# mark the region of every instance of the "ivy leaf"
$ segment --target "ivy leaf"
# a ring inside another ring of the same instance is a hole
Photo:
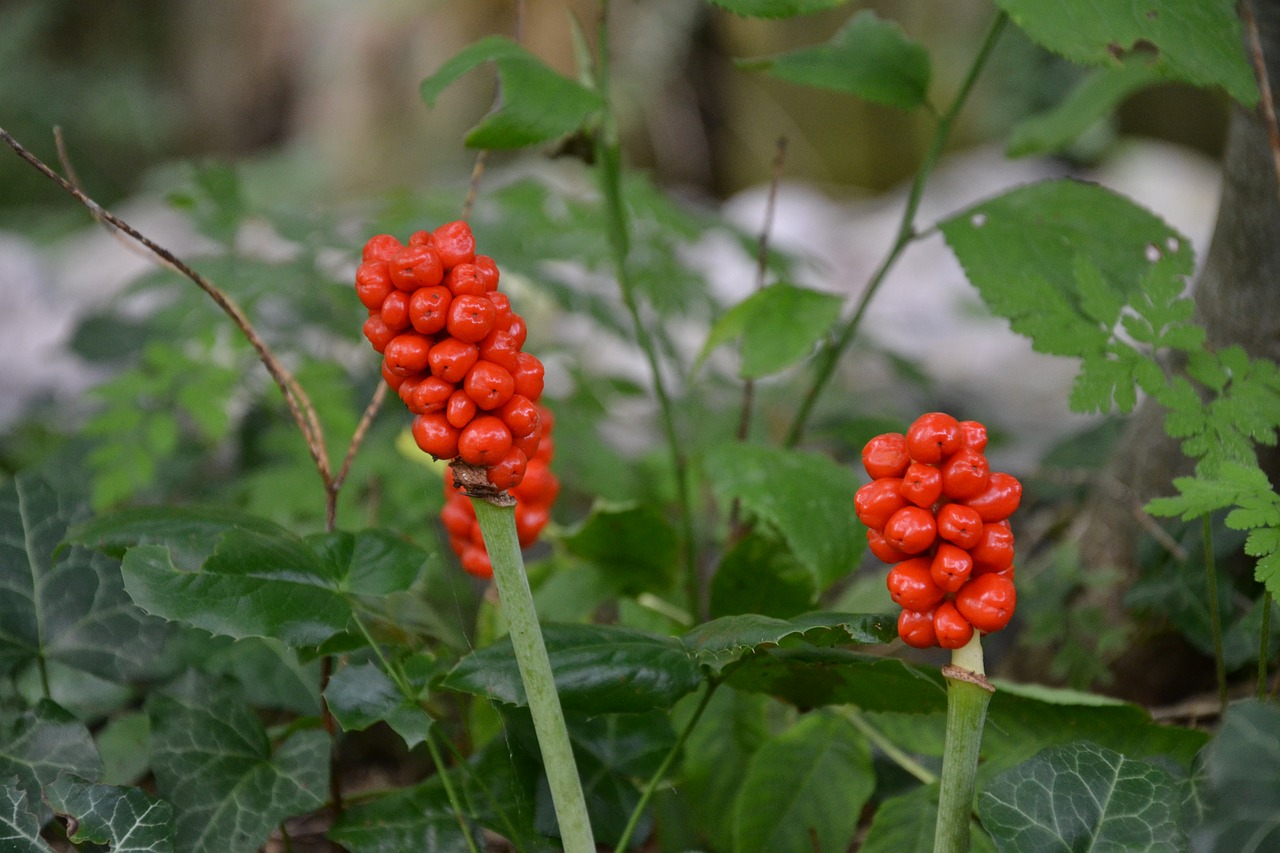
[[[496,64],[502,87],[501,105],[467,133],[465,140],[468,147],[502,149],[518,148],[561,138],[583,127],[603,105],[599,94],[557,73],[515,42],[500,36],[488,36],[466,47],[423,81],[420,87],[421,98],[432,107],[440,93],[460,77],[483,63],[492,61]]]
[[[809,453],[743,444],[722,444],[709,451],[703,465],[712,490],[726,506],[738,499],[742,510],[778,533],[792,552],[812,574],[820,592],[853,570],[865,544],[863,529],[850,508],[859,483],[852,469],[835,463],[827,457]]]
[[[169,632],[169,626],[148,616],[131,603],[121,580],[118,560],[82,549],[61,547],[70,526],[85,514],[86,508],[34,476],[21,475],[0,485],[0,673],[8,674],[40,662],[65,666],[74,671],[121,684],[144,674]]]
[[[984,827],[991,833],[999,850],[1156,849],[1187,850],[1187,839],[1181,824],[1182,787],[1169,773],[1154,764],[1135,760],[1088,742],[1075,742],[1043,751],[1030,760],[998,776],[978,796],[978,810]]]
[[[681,697],[697,687],[701,679],[697,668],[679,640],[624,627],[600,625],[549,624],[542,627],[558,694],[566,710],[594,714],[643,711],[669,707]],[[519,706],[528,704],[509,636],[462,658],[441,682],[444,688],[485,696],[496,701]]]
[[[1226,850],[1256,853],[1280,847],[1280,744],[1274,735],[1280,728],[1280,708],[1250,699],[1232,705],[1227,711],[1218,734],[1204,750],[1204,792],[1208,813],[1202,827],[1195,831],[1196,849]]]
[[[254,711],[223,690],[192,673],[165,692],[157,692],[148,697],[147,708],[151,724],[152,763],[159,792],[174,808],[177,848],[192,853],[254,853],[282,820],[319,807],[326,799],[330,741],[322,731],[308,730],[292,734],[274,748]]]
[[[324,693],[326,701],[335,718],[345,731],[361,731],[378,722],[386,722],[405,742],[410,750],[425,741],[433,719],[418,703],[409,701],[396,687],[390,678],[374,663],[346,665],[331,677]]]
[[[862,808],[875,788],[870,749],[864,737],[848,722],[830,713],[814,712],[802,718],[797,724],[761,745],[751,759],[734,806],[734,850],[766,850],[772,853],[811,853],[815,850],[847,850],[853,841]]]
[[[716,348],[731,340],[739,339],[741,350],[740,376],[745,379],[755,379],[777,373],[808,356],[838,318],[843,301],[842,297],[784,283],[775,283],[756,292],[727,311],[712,327],[699,357],[700,362]],[[787,318],[785,323],[778,323],[779,316]]]
[[[622,593],[627,595],[663,591],[669,588],[675,577],[680,546],[678,534],[657,509],[648,504],[598,502],[584,521],[562,540],[570,553],[597,566],[604,577]]]
[[[448,798],[442,779],[434,776],[414,786],[394,790],[348,806],[326,835],[352,853],[379,853],[390,850],[413,850],[440,853],[462,853],[471,849]],[[483,850],[483,840],[473,833],[472,843]]]
[[[92,784],[63,774],[46,791],[46,797],[57,813],[76,817],[77,827],[69,840],[79,843],[86,841],[110,845],[111,853],[171,853],[174,849],[174,833],[173,810],[169,803],[153,798],[141,789]]]
[[[1220,86],[1245,106],[1256,104],[1258,93],[1251,68],[1244,55],[1240,21],[1230,0],[1149,0],[1140,4],[1115,3],[1107,4],[1042,3],[1035,0],[997,0],[999,6],[1037,43],[1079,64],[1115,67],[1124,62],[1142,62],[1160,74],[1198,86]]]
[[[1021,121],[1012,131],[1007,149],[1010,158],[1058,152],[1067,147],[1098,121],[1109,114],[1131,94],[1160,80],[1161,74],[1141,61],[1129,61],[1115,68],[1100,69],[1092,73],[1076,86],[1061,103],[1048,112]]]
[[[41,825],[37,810],[39,805],[34,805],[28,790],[16,777],[7,777],[0,775],[0,850],[11,853],[54,853],[53,848],[40,837]]]
[[[51,700],[43,699],[33,708],[17,715],[6,714],[0,717],[0,779],[16,779],[16,786],[27,793],[29,807],[38,808],[42,788],[53,783],[60,774],[67,773],[86,778],[98,778],[103,772],[102,762],[86,726]]]
[[[849,0],[709,0],[712,4],[745,17],[752,17],[776,19],[806,15],[843,5]]]

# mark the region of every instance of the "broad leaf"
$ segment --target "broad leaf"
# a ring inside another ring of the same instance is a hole
[[[1101,119],[1108,115],[1131,94],[1158,81],[1161,74],[1139,61],[1126,63],[1119,67],[1096,70],[1074,88],[1062,102],[1048,112],[1025,119],[1014,128],[1007,146],[1010,157],[1052,153],[1066,148]]]
[[[877,807],[864,843],[859,849],[859,853],[934,853],[938,790],[936,785],[917,787],[907,794],[887,799]],[[989,836],[980,829],[975,822],[971,822],[969,850],[973,853],[992,853],[995,847]]]
[[[274,748],[253,709],[238,702],[230,693],[191,674],[168,691],[151,694],[146,705],[151,721],[152,763],[160,795],[173,806],[178,850],[194,853],[253,853],[282,820],[319,807],[326,799],[330,742],[324,732],[312,730],[294,733]]]
[[[721,617],[702,624],[684,634],[680,639],[699,663],[718,671],[757,651],[775,647],[788,640],[816,646],[829,646],[855,644],[886,644],[897,638],[896,618],[890,615],[813,612],[785,619],[752,613]]]
[[[864,737],[844,719],[818,711],[802,718],[796,725],[761,745],[751,759],[734,807],[734,849],[746,853],[810,853],[815,850],[847,850],[853,841],[861,810],[875,788],[870,749]]]
[[[468,146],[478,148],[511,149],[558,139],[582,128],[603,105],[599,94],[557,73],[515,42],[499,36],[489,36],[470,45],[445,63],[421,84],[420,95],[432,107],[440,93],[457,79],[479,65],[491,61],[497,66],[502,88],[499,106],[468,132],[465,138]]]
[[[1195,832],[1196,849],[1228,850],[1240,853],[1259,853],[1280,848],[1280,739],[1280,707],[1253,701],[1244,701],[1229,707],[1217,735],[1204,752],[1204,794],[1209,812],[1202,828]]]
[[[780,618],[792,617],[811,608],[817,595],[813,576],[777,538],[754,531],[733,545],[723,556],[712,579],[710,589],[710,614],[714,617],[753,613]]]
[[[1161,768],[1084,741],[1051,748],[999,776],[978,795],[978,810],[983,823],[1002,851],[1042,850],[1159,849],[1174,851],[1188,849],[1180,811],[1184,794],[1182,784]]]
[[[0,484],[0,675],[38,664],[64,666],[81,677],[88,675],[114,682],[124,682],[143,675],[168,635],[169,627],[145,614],[130,602],[121,580],[118,560],[78,548],[61,548],[69,527],[88,510],[56,492],[43,480],[23,475]]]
[[[786,81],[849,93],[870,101],[904,109],[917,107],[926,99],[931,71],[929,54],[921,45],[907,37],[896,23],[881,19],[868,9],[856,14],[825,44],[771,57],[738,61],[739,66],[752,70],[761,70]]]
[[[704,461],[705,473],[717,497],[727,506],[736,499],[745,513],[776,531],[813,576],[820,592],[855,569],[865,543],[863,529],[852,511],[852,502],[859,483],[853,470],[817,454],[743,444],[722,444],[711,450]]]
[[[559,697],[565,709],[592,714],[644,711],[671,707],[679,698],[697,687],[700,681],[697,666],[677,639],[622,627],[598,625],[549,624],[542,627]],[[510,640],[508,636],[461,659],[441,684],[446,688],[485,696],[514,706],[528,703]]]
[[[699,357],[699,362],[716,348],[731,340],[740,340],[741,359],[740,376],[745,379],[755,379],[777,373],[808,356],[838,318],[843,302],[841,297],[784,283],[776,283],[758,291],[731,308],[713,325]],[[786,323],[778,323],[778,317],[786,317]]]
[[[803,708],[812,708],[833,704],[853,705],[870,711],[902,711],[921,714],[940,710],[945,707],[946,698],[941,676],[934,670],[917,669],[894,658],[860,654],[837,648],[799,646],[759,651],[737,662],[728,673],[726,683],[738,689],[763,693]]]
[[[1114,66],[1125,61],[1140,61],[1166,76],[1200,86],[1221,86],[1234,98],[1249,107],[1257,101],[1258,94],[1251,69],[1245,57],[1240,23],[1231,0],[1148,0],[1142,3],[1046,3],[1035,0],[996,0],[1014,22],[1039,44],[1080,64]]]
[[[143,544],[163,545],[169,548],[178,567],[193,571],[202,565],[228,531],[236,529],[254,532],[267,536],[289,534],[286,529],[264,518],[229,507],[181,507],[147,506],[126,509],[97,516],[68,530],[68,540],[122,558],[129,548]]]
[[[435,776],[419,784],[388,792],[347,807],[328,833],[328,837],[352,853],[381,853],[392,850],[413,851],[430,851],[434,853],[467,853],[471,850],[458,815],[453,811],[440,777]],[[465,822],[473,836],[473,843],[483,850],[483,842],[469,822]]]
[[[385,722],[402,737],[410,749],[425,741],[433,720],[420,704],[408,700],[385,673],[374,663],[347,665],[332,676],[325,690],[325,698],[332,713],[345,731],[361,731],[378,722]]]
[[[632,595],[644,592],[660,592],[669,589],[675,577],[679,556],[679,537],[674,528],[657,509],[650,505],[597,503],[587,518],[564,538],[564,543],[569,552],[596,565],[607,582],[622,593]]]
[[[329,563],[329,573],[334,579],[338,589],[362,596],[381,596],[405,591],[417,580],[431,556],[402,536],[385,530],[366,530],[358,533],[334,532],[308,537],[307,544]]]
[[[41,700],[34,708],[17,715],[0,715],[0,779],[17,779],[16,785],[25,790],[33,806],[37,806],[42,788],[51,784],[60,775],[65,773],[84,778],[96,779],[102,775],[103,765],[86,726],[50,700]]]
[[[111,853],[169,853],[174,850],[174,834],[173,811],[170,804],[152,797],[140,789],[93,784],[64,774],[45,792],[49,803],[58,813],[76,818],[76,830],[70,837],[76,843],[89,841],[110,846]]]
[[[38,815],[39,803],[38,797],[34,802],[27,788],[20,784],[16,777],[6,777],[0,774],[0,851],[7,853],[54,853],[53,849],[40,837],[41,823]]]
[[[715,5],[743,16],[765,18],[784,18],[810,14],[843,5],[849,0],[709,0]]]

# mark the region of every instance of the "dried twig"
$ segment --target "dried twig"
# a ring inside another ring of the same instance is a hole
[[[1253,11],[1251,0],[1246,0],[1240,5],[1248,36],[1250,57],[1253,63],[1260,93],[1261,105],[1267,128],[1277,183],[1277,191],[1280,195],[1280,127],[1277,123],[1276,112],[1264,55],[1262,50],[1256,18]]]

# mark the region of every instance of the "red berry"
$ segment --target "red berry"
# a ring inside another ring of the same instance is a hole
[[[468,498],[459,499],[455,498],[447,500],[441,511],[441,521],[447,532],[452,536],[456,536],[460,538],[469,536],[472,523],[476,520],[473,508]]]
[[[393,390],[397,390],[407,377],[398,375],[390,370],[384,358],[381,367],[381,375],[384,380]]]
[[[514,394],[515,384],[512,375],[505,369],[489,361],[479,360],[467,374],[464,383],[465,391],[480,409],[487,411],[498,408],[510,400]]]
[[[462,389],[456,389],[451,394],[445,407],[446,418],[451,425],[459,429],[465,427],[475,416],[477,412],[477,406],[473,399]]]
[[[900,563],[893,567],[888,574],[886,584],[891,596],[895,603],[907,610],[920,611],[931,610],[945,598],[946,592],[936,584],[931,575],[929,558],[917,557]]]
[[[942,543],[936,550],[930,564],[931,576],[936,584],[946,592],[951,593],[958,591],[969,579],[974,566],[974,560],[967,551],[949,543]]]
[[[379,353],[384,352],[386,345],[398,334],[398,330],[388,327],[382,318],[381,314],[371,314],[363,325],[363,333],[370,342],[374,350]]]
[[[937,639],[937,643],[941,648],[950,649],[957,649],[966,645],[973,636],[974,627],[961,613],[953,602],[947,601],[939,605],[934,613],[934,628]]]
[[[443,283],[454,296],[470,295],[477,296],[484,296],[487,292],[485,284],[476,266],[470,263],[462,263],[452,268],[445,276]]]
[[[381,234],[370,238],[363,247],[362,261],[385,261],[390,259],[402,246],[398,239],[391,235]]]
[[[973,627],[984,633],[989,633],[1003,629],[1012,618],[1016,605],[1016,590],[1011,579],[998,574],[983,574],[972,579],[956,594],[955,607]]]
[[[987,488],[979,494],[963,501],[964,504],[976,510],[984,522],[996,522],[1007,518],[1019,507],[1022,491],[1021,483],[1014,477],[1005,473],[997,472],[991,474]]]
[[[544,385],[544,368],[540,360],[531,354],[522,352],[519,356],[517,370],[512,374],[515,384],[514,392],[535,401],[539,399],[542,393]]]
[[[448,289],[442,286],[421,287],[413,293],[409,302],[409,318],[412,325],[416,330],[424,334],[436,334],[445,328],[452,297]]]
[[[440,284],[444,272],[440,257],[430,246],[420,245],[406,247],[397,252],[388,264],[392,284],[398,289],[410,292],[424,286],[434,286]]]
[[[522,480],[510,489],[512,493],[520,502],[532,505],[536,504],[548,506],[553,504],[559,492],[559,482],[546,463],[540,460],[528,460]]]
[[[510,431],[500,419],[491,415],[481,415],[475,418],[462,429],[458,442],[459,456],[467,463],[478,466],[487,466],[495,464],[505,456],[512,446],[512,437]]]
[[[990,481],[990,469],[986,457],[979,451],[968,448],[962,448],[950,457],[941,467],[942,493],[953,500],[961,500],[976,496],[985,490]]]
[[[543,505],[530,505],[522,508],[518,506],[515,519],[518,539],[522,547],[528,547],[532,545],[550,520],[550,513],[549,508]]]
[[[943,475],[936,466],[917,462],[909,465],[902,477],[900,491],[907,500],[919,507],[930,508],[943,494]]]
[[[422,378],[414,388],[410,399],[405,402],[412,413],[423,414],[443,410],[456,387],[452,384],[432,375],[428,375]]]
[[[388,327],[401,331],[410,327],[409,308],[409,296],[405,292],[397,290],[389,293],[383,302],[380,311],[380,315]]]
[[[464,549],[460,557],[460,562],[464,570],[471,575],[484,579],[493,578],[493,568],[489,557],[483,547],[471,546]]]
[[[493,303],[483,296],[471,295],[455,295],[449,307],[446,326],[450,335],[468,343],[478,343],[492,331],[496,322],[497,310]]]
[[[903,610],[898,619],[898,633],[903,642],[912,647],[923,649],[937,645],[937,639],[934,627],[934,614],[932,610],[921,612]]]
[[[403,332],[387,343],[383,353],[385,362],[390,371],[399,376],[407,376],[421,372],[427,368],[429,354],[433,348],[431,339],[416,332]]]
[[[939,537],[962,548],[971,548],[978,542],[983,530],[983,521],[977,510],[961,504],[949,503],[939,508],[936,515],[936,521]]]
[[[496,413],[507,425],[514,436],[521,436],[528,435],[538,428],[540,424],[540,414],[537,406],[527,398],[520,395],[513,395],[499,407]]]
[[[909,559],[909,555],[897,550],[885,540],[883,533],[879,530],[868,527],[866,533],[869,550],[881,561],[885,563],[894,564]]]
[[[864,446],[861,457],[865,470],[874,479],[885,477],[902,477],[911,462],[907,449],[905,436],[899,433],[886,433],[873,438]]]
[[[934,412],[922,415],[915,420],[906,432],[906,445],[911,458],[918,462],[937,463],[949,456],[961,447],[961,433],[958,421],[953,417],[944,413]]]
[[[974,562],[974,575],[1004,571],[1013,564],[1015,555],[1014,538],[1012,531],[1005,522],[998,522],[984,526],[980,539],[969,549]]]
[[[988,441],[988,434],[985,426],[977,421],[968,420],[959,422],[961,433],[962,445],[966,448],[980,452],[984,451]]]
[[[936,539],[936,523],[933,515],[929,510],[913,505],[909,505],[898,510],[891,516],[885,525],[883,532],[886,540],[893,547],[907,554],[919,554],[928,549]]]
[[[379,310],[386,297],[394,288],[390,279],[386,263],[379,261],[366,261],[357,268],[355,280],[356,293],[362,304],[371,311]]]
[[[473,262],[479,274],[480,279],[484,285],[486,292],[495,293],[499,285],[499,269],[493,258],[485,255],[476,255]]]
[[[428,356],[428,365],[432,374],[450,383],[459,383],[463,381],[467,373],[479,358],[478,348],[474,345],[451,337],[446,337],[433,346]]]
[[[411,432],[420,449],[438,459],[451,459],[457,456],[460,433],[458,429],[450,425],[442,413],[436,412],[417,416],[414,420]]]
[[[864,485],[855,493],[854,504],[855,512],[860,521],[869,528],[881,531],[894,513],[908,505],[908,501],[901,493],[902,480],[895,478],[880,478]]]
[[[503,458],[487,469],[486,476],[490,484],[500,490],[508,490],[519,484],[525,476],[528,462],[526,455],[516,447],[512,447]]]
[[[433,231],[434,244],[445,266],[453,267],[463,263],[469,263],[474,260],[475,240],[469,224],[464,221],[455,221],[440,226]]]
[[[513,336],[508,332],[496,327],[478,344],[481,358],[499,365],[513,375],[519,368],[520,347]]]
[[[511,335],[516,342],[517,348],[523,347],[527,336],[527,327],[522,317],[514,312],[511,312],[499,326],[500,329]]]

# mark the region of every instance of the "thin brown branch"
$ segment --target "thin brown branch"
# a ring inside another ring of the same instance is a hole
[[[481,149],[477,154],[469,182],[468,191],[460,217],[465,220],[470,217],[477,193],[480,180],[484,172],[488,156],[488,149]]]
[[[335,497],[345,481],[355,456],[386,397],[388,387],[385,382],[379,382],[378,386],[365,409],[354,433],[339,472],[332,482],[330,488]]]
[[[1280,127],[1277,123],[1274,100],[1267,71],[1265,57],[1263,53],[1256,19],[1251,0],[1245,0],[1241,5],[1249,43],[1249,51],[1259,88],[1261,105],[1266,124],[1273,161],[1278,194],[1280,194]]]
[[[309,450],[326,487],[331,480],[331,470],[320,424],[310,400],[291,373],[281,362],[252,326],[243,311],[229,296],[179,258],[100,205],[69,180],[60,175],[22,145],[5,129],[0,128],[0,138],[24,160],[80,202],[99,221],[111,226],[146,248],[156,257],[201,288],[235,324],[258,354],[259,358],[282,392],[293,417],[303,434]]]

